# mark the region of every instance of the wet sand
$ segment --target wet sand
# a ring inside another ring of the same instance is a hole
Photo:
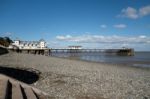
[[[32,68],[40,71],[41,72],[40,77],[40,79],[36,82],[31,85],[44,91],[49,94],[52,99],[99,99],[103,98],[110,99],[150,99],[150,69],[146,68],[139,68],[133,67],[108,64],[100,63],[88,62],[76,60],[72,60],[60,58],[45,56],[26,54],[8,53],[10,54],[1,55],[0,58],[0,66],[12,67],[17,68],[15,67],[26,68]]]

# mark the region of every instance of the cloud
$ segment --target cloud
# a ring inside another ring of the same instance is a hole
[[[122,29],[127,27],[127,25],[123,24],[117,24],[115,25],[112,26],[116,28]],[[107,25],[103,24],[99,26],[102,28],[107,28]]]
[[[133,19],[137,19],[138,17],[137,10],[131,7],[127,7],[126,9],[122,9],[121,13],[123,13],[119,16],[124,17],[125,17]]]
[[[103,24],[99,26],[102,28],[107,28],[107,25]]]
[[[56,39],[60,41],[72,42],[87,43],[124,43],[122,44],[127,43],[143,43],[150,44],[150,37],[144,35],[132,37],[123,36],[119,36],[115,35],[111,36],[95,35],[87,35],[75,36],[67,35],[65,36],[56,36]]]
[[[62,40],[67,40],[65,39],[69,40],[70,39],[71,41],[72,37],[73,36],[67,35],[65,36],[56,36],[56,38]]]
[[[145,16],[150,14],[150,4],[149,6],[145,6],[145,7],[139,9],[139,15],[141,16]]]
[[[113,26],[116,28],[118,28],[122,29],[128,27],[124,24],[118,24]]]
[[[3,32],[5,33],[1,33],[0,32],[1,36],[10,37],[15,33],[9,32]]]
[[[144,39],[147,37],[145,35],[141,35],[140,37],[139,35],[139,38]]]
[[[138,9],[131,7],[129,7],[122,9],[121,14],[117,15],[120,17],[124,17],[132,19],[135,19],[146,16],[150,14],[150,5],[146,6],[143,7]]]

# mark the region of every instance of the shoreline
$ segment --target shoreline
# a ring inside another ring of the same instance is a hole
[[[1,55],[0,58],[0,66],[4,66],[16,68],[17,67],[27,68],[31,68],[39,70],[41,72],[40,77],[40,79],[36,82],[31,85],[47,93],[52,97],[55,99],[86,99],[86,97],[89,99],[98,99],[102,98],[111,99],[124,99],[131,98],[133,99],[150,98],[149,90],[150,88],[150,69],[140,68],[129,66],[122,66],[117,64],[113,65],[114,64],[100,63],[93,62],[78,60],[70,59],[57,57],[53,57],[37,55],[28,54],[12,53],[7,53],[9,54]]]
[[[107,64],[107,65],[113,65],[114,66],[114,65],[117,65],[117,66],[126,66],[126,67],[131,67],[131,68],[150,69],[149,65],[150,66],[150,64],[148,64],[148,66],[141,66],[146,64],[140,64],[140,62],[135,63],[135,67],[134,64],[124,64],[124,63],[109,63],[109,62],[98,62],[98,61],[82,60],[82,59],[69,58],[69,57],[59,57],[59,56],[52,56],[50,55],[49,57],[60,58],[60,59],[67,59],[67,60],[76,60],[76,61],[81,61],[81,62],[97,63],[98,64],[104,65]],[[147,65],[147,64],[146,65]],[[137,65],[137,66],[136,66]]]

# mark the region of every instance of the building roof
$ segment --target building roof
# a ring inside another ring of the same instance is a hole
[[[45,40],[43,39],[38,40],[40,41],[22,41],[18,39],[14,40],[16,41],[20,41],[20,44],[30,44],[28,45],[33,44],[38,44],[43,41],[45,42]]]
[[[20,44],[39,44],[41,42],[37,41],[21,41]]]

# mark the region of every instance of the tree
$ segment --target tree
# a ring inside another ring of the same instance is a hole
[[[0,37],[0,45],[7,47],[12,43],[14,42],[8,37]]]
[[[5,41],[9,43],[10,44],[14,42],[8,37],[4,37]]]

